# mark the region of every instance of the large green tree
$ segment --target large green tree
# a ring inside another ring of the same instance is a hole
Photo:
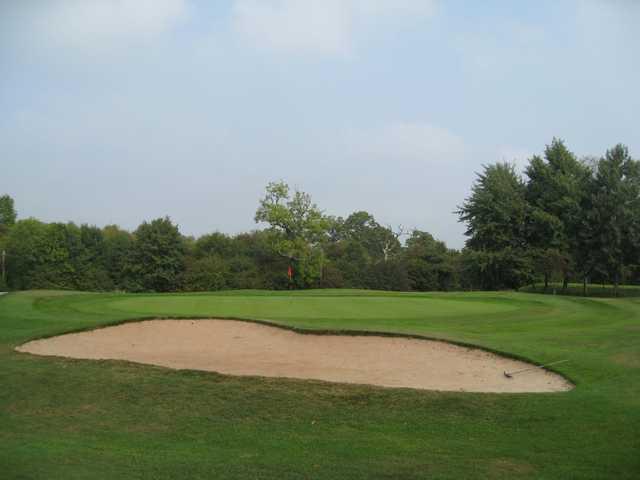
[[[308,194],[297,190],[291,193],[289,186],[284,182],[272,182],[267,185],[265,195],[261,200],[255,215],[255,221],[268,223],[273,242],[272,245],[275,252],[288,260],[294,271],[294,280],[297,286],[304,287],[311,286],[321,278],[324,259],[323,244],[327,241],[330,222],[313,202]]]
[[[7,278],[9,286],[14,289],[26,289],[39,287],[35,274],[37,268],[48,260],[47,255],[47,224],[32,218],[17,221],[11,230],[6,241],[7,257]]]
[[[466,234],[468,238],[465,247],[472,252],[463,257],[466,261],[466,270],[478,278],[481,287],[486,289],[517,288],[529,280],[531,269],[530,259],[526,247],[526,231],[527,203],[525,197],[525,185],[512,164],[504,163],[496,163],[484,167],[472,187],[471,194],[458,209],[459,220],[467,224]]]
[[[46,224],[33,219],[20,220],[11,228],[6,242],[8,279],[11,287],[18,289],[43,288],[101,290],[112,288],[104,266],[101,232],[93,227],[84,226],[80,227],[72,223],[56,223]]]
[[[200,258],[192,256],[187,257],[182,282],[182,287],[187,291],[214,291],[229,288],[230,284],[229,280],[230,272],[230,267],[229,262],[219,255],[208,255]]]
[[[13,199],[8,195],[0,196],[0,291],[7,289],[6,278],[6,237],[11,226],[15,223],[17,215],[14,205]]]
[[[585,211],[585,226],[588,230],[583,241],[584,249],[591,258],[592,269],[606,274],[615,287],[616,294],[626,265],[638,263],[637,256],[640,250],[640,162],[632,159],[626,147],[620,144],[606,152],[605,156],[598,161],[589,188],[589,203]]]
[[[107,254],[107,244],[103,230],[95,226],[83,224],[79,228],[79,232],[80,244],[78,250],[72,253],[73,262],[76,268],[76,282],[82,289],[106,291],[115,289],[115,284],[110,275]]]
[[[457,254],[446,247],[445,243],[437,240],[427,232],[415,230],[406,242],[405,257],[406,267],[411,289],[421,291],[449,290],[457,286]]]
[[[326,248],[327,262],[325,268],[323,281],[329,282],[326,285],[336,288],[367,288],[368,286],[367,279],[366,273],[372,264],[371,259],[365,247],[361,244],[353,240],[343,239],[329,243]]]
[[[402,232],[394,232],[388,227],[383,226],[376,221],[373,215],[365,211],[357,211],[348,216],[340,225],[341,238],[354,242],[362,246],[366,251],[372,263],[382,260],[387,261],[396,255],[401,251],[401,244],[398,238]]]
[[[115,225],[108,225],[102,229],[104,244],[104,260],[106,269],[114,288],[125,289],[126,286],[134,283],[134,279],[127,277],[129,260],[134,240],[131,233]]]
[[[581,223],[581,206],[585,193],[589,170],[566,146],[562,140],[554,138],[550,145],[545,146],[544,157],[534,156],[525,170],[528,180],[525,195],[529,208],[527,222],[527,242],[536,259],[536,265],[544,277],[546,287],[550,276],[557,272],[561,274],[565,290],[575,258],[576,240]]]
[[[371,213],[364,211],[356,211],[345,218],[331,218],[330,241],[325,249],[328,261],[325,265],[322,285],[331,287],[366,288],[393,290],[400,290],[408,288],[408,283],[404,259],[402,255],[403,248],[399,240],[402,230],[395,232],[377,222]]]
[[[127,279],[131,282],[127,286],[129,290],[139,290],[165,292],[179,289],[179,282],[185,267],[185,245],[178,228],[168,217],[156,219],[150,222],[143,222],[134,233],[134,240],[131,253],[127,263]]]
[[[2,195],[0,198],[0,236],[6,233],[11,226],[14,225],[17,217],[17,213],[15,209],[14,202],[13,198],[8,195]]]

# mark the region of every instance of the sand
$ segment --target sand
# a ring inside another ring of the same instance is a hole
[[[526,368],[532,365],[476,349],[462,347],[444,342],[397,337],[299,334],[288,330],[255,323],[229,320],[204,319],[200,320],[154,320],[137,322],[29,342],[16,349],[31,354],[87,359],[116,359],[177,369],[203,370],[232,375],[311,379],[333,382],[447,391],[488,392],[556,392],[570,390],[573,386],[559,375],[540,369],[518,375],[509,380],[502,373]]]

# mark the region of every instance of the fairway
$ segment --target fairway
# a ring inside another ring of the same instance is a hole
[[[269,292],[241,291],[212,294],[137,295],[34,291],[0,296],[0,465],[7,478],[334,478],[637,478],[640,468],[640,303],[633,299],[589,299],[510,293],[397,294],[366,291],[321,290],[302,292]],[[231,376],[114,361],[95,361],[33,356],[13,349],[30,340],[132,320],[153,318],[234,318],[265,321],[304,330],[398,333],[443,339],[473,345],[540,364],[568,357],[569,361],[554,368],[577,385],[570,392],[526,394],[463,393],[384,388],[304,380]]]

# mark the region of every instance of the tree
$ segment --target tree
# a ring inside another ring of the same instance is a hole
[[[195,241],[194,246],[193,253],[197,258],[201,258],[214,255],[217,255],[221,257],[231,257],[234,253],[234,239],[220,232],[215,232],[213,233],[204,235],[200,237]]]
[[[225,289],[229,286],[229,282],[230,268],[228,263],[221,257],[217,255],[211,255],[198,258],[193,257],[186,260],[186,267],[183,278],[182,285],[185,291],[213,291]]]
[[[143,222],[134,233],[134,240],[130,257],[127,263],[130,284],[126,286],[131,290],[139,290],[165,292],[178,289],[181,275],[184,269],[185,246],[177,226],[172,223],[169,217],[155,219],[150,222]]]
[[[527,204],[525,198],[525,186],[522,180],[516,173],[513,165],[506,163],[497,163],[485,167],[472,187],[471,194],[458,209],[459,220],[467,224],[466,235],[469,237],[466,242],[468,254],[464,256],[467,270],[471,269],[476,272],[484,289],[518,288],[530,279],[531,269],[531,262],[526,250],[526,230]]]
[[[409,290],[409,283],[406,268],[403,259],[398,257],[385,261],[376,262],[369,267],[367,274],[367,287],[378,290],[405,291]]]
[[[6,277],[6,234],[8,233],[9,229],[15,222],[17,215],[15,211],[13,199],[7,195],[0,196],[0,291],[7,290]]]
[[[430,233],[415,230],[406,242],[405,258],[409,284],[412,290],[422,291],[449,290],[457,284],[455,259],[456,253],[446,248],[445,242],[437,241]]]
[[[526,214],[525,187],[523,181],[516,173],[513,165],[506,163],[497,163],[483,167],[484,171],[480,174],[472,187],[472,193],[458,209],[459,220],[468,224],[465,234],[469,237],[466,243],[468,247],[481,250],[497,251],[507,247],[522,248],[525,244],[525,224]]]
[[[569,269],[569,257],[568,250],[562,248],[567,245],[561,240],[563,225],[559,218],[534,205],[529,204],[526,222],[526,234],[527,244],[532,258],[534,269],[537,273],[543,275],[545,292],[548,288],[549,281],[556,273],[561,273],[564,280]]]
[[[403,259],[401,258],[402,248],[399,238],[404,232],[401,228],[397,233],[387,227],[380,225],[371,214],[365,211],[358,211],[351,214],[345,219],[339,218],[333,219],[329,235],[330,241],[326,248],[326,254],[329,260],[324,271],[324,276],[330,275],[330,282],[325,278],[323,284],[353,288],[400,289],[407,285],[406,270]],[[392,262],[393,264],[386,267],[378,264]],[[384,279],[385,272],[389,275],[388,279]]]
[[[75,265],[76,277],[75,281],[79,289],[85,290],[104,291],[113,290],[115,285],[109,273],[107,253],[107,246],[104,235],[103,230],[95,226],[83,224],[79,229],[79,235],[80,243],[76,251],[71,252],[72,263]]]
[[[29,218],[17,222],[9,233],[6,241],[7,255],[7,282],[10,287],[18,290],[39,287],[33,273],[37,267],[46,261],[45,254],[46,250],[47,228],[46,224],[35,219]]]
[[[589,251],[592,257],[592,270],[599,270],[607,275],[614,284],[616,297],[618,293],[618,287],[626,264],[635,263],[640,247],[638,242],[640,229],[640,163],[630,157],[626,147],[620,144],[606,152],[605,156],[598,161],[594,175],[590,183],[590,198],[585,221],[589,229],[583,241],[583,250]]]
[[[393,232],[390,228],[380,225],[371,214],[365,211],[358,211],[353,213],[341,224],[340,231],[341,238],[355,242],[361,245],[366,251],[373,263],[380,260],[388,261],[391,257],[400,252],[401,248],[399,237],[405,233],[401,227],[398,232]]]
[[[14,225],[17,217],[17,214],[14,205],[14,200],[8,195],[0,196],[0,236],[6,233],[11,226]]]
[[[104,259],[105,267],[114,287],[125,289],[130,285],[135,284],[135,280],[126,276],[130,273],[128,266],[134,240],[133,235],[129,232],[120,228],[116,225],[108,225],[102,229],[104,244]]]
[[[590,170],[569,151],[562,140],[554,138],[551,144],[546,146],[543,159],[535,155],[530,161],[525,171],[529,179],[527,183],[525,196],[529,207],[527,226],[528,243],[537,257],[536,264],[543,274],[546,288],[550,276],[559,270],[562,275],[564,289],[566,289],[577,246],[575,242],[580,227],[581,205],[585,191],[585,183]]]
[[[327,268],[336,287],[359,288],[369,288],[370,286],[367,282],[367,278],[365,274],[372,263],[367,251],[363,245],[353,240],[346,239],[331,243],[326,248],[327,263],[325,267],[325,278],[327,273]]]
[[[84,250],[81,237],[81,229],[72,223],[67,224],[59,223],[46,224],[33,219],[20,220],[11,228],[6,242],[7,252],[8,281],[11,287],[17,289],[49,288],[66,289],[93,288],[83,286],[83,279],[80,274],[81,268],[78,263]]]
[[[297,285],[303,287],[309,286],[321,278],[324,256],[322,246],[328,237],[329,221],[312,201],[310,196],[304,192],[296,191],[291,196],[289,186],[284,182],[268,183],[265,196],[261,201],[255,215],[255,222],[264,222],[270,225],[269,230],[272,234],[272,245],[275,252],[288,260],[294,271],[294,280]]]

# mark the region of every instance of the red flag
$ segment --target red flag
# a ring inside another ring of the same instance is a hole
[[[293,276],[293,270],[291,266],[288,266],[288,272],[287,272],[289,280],[291,281]]]

